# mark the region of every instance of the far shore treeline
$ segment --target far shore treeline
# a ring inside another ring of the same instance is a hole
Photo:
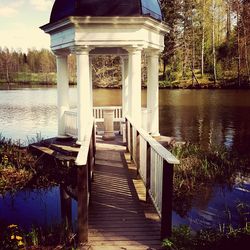
[[[248,87],[250,83],[250,0],[161,0],[162,11],[165,17],[165,22],[169,29],[168,33],[165,37],[165,50],[161,53],[160,68],[160,87],[167,87]],[[56,84],[56,59],[52,52],[46,49],[29,49],[25,53],[19,49],[2,47],[0,43],[0,85],[23,84]],[[93,82],[95,87],[120,87],[121,81],[120,58],[113,56],[93,58]],[[74,55],[69,55],[69,63],[70,83],[74,84],[76,81],[76,61]],[[146,66],[147,62],[145,53],[142,56],[142,81],[144,86],[146,83]]]

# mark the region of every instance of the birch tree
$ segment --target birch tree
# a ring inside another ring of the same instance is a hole
[[[213,63],[213,73],[214,81],[215,85],[217,81],[216,62],[216,58],[215,41],[215,15],[216,7],[215,0],[212,0],[212,47]]]

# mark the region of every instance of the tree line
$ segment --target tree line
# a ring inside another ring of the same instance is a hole
[[[56,62],[53,53],[46,49],[37,50],[35,49],[29,49],[26,54],[20,50],[8,49],[7,47],[3,48],[0,47],[0,79],[8,83],[16,80],[21,81],[26,81],[25,76],[28,76],[33,73],[41,73],[47,75],[51,73],[56,71]]]
[[[161,67],[162,75],[161,79],[166,85],[171,84],[189,84],[194,86],[204,83],[212,83],[217,85],[225,83],[236,83],[240,86],[244,84],[250,84],[250,0],[160,0],[162,11],[164,16],[164,20],[168,28],[168,32],[165,37],[165,49],[162,54],[161,59]],[[46,49],[37,50],[35,49],[29,49],[26,54],[19,50],[9,49],[0,47],[0,80],[6,82],[25,82],[34,80],[36,75],[36,81],[47,82],[55,82],[56,62],[54,54]],[[118,65],[121,61],[116,57],[106,57],[93,60],[93,65],[94,81],[102,81],[101,85],[105,86],[115,78],[115,85],[119,85],[121,77]],[[75,57],[70,55],[69,62],[70,80],[75,83]],[[106,78],[110,80],[105,81]]]

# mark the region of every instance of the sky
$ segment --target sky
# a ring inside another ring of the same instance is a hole
[[[34,48],[38,49],[45,48],[49,49],[50,44],[50,40],[49,35],[44,33],[39,27],[49,22],[50,14],[54,1],[55,0],[0,0],[0,47],[7,47],[10,49],[12,48],[16,50],[20,49],[24,52],[26,52],[28,48]]]

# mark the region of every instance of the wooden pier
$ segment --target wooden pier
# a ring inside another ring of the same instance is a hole
[[[129,249],[133,250],[146,249],[161,249],[160,230],[160,220],[152,203],[146,203],[145,188],[137,175],[137,171],[135,165],[131,162],[129,154],[126,151],[126,147],[122,145],[120,136],[117,136],[115,141],[108,144],[104,143],[99,139],[97,139],[97,145],[95,171],[94,180],[92,184],[91,198],[89,208],[89,240],[88,245],[93,249],[99,250],[104,249]]]
[[[96,148],[94,174],[93,180],[91,182],[91,192],[88,210],[88,243],[83,246],[83,249],[91,249],[95,250],[110,249],[136,250],[157,249],[161,249],[161,228],[159,216],[152,203],[146,200],[146,189],[141,179],[139,178],[137,168],[126,149],[126,145],[122,141],[122,136],[116,135],[115,141],[105,142],[101,139],[101,135],[96,137]],[[76,145],[75,140],[63,141],[56,138],[52,138],[32,145],[33,150],[52,157],[62,162],[75,161],[81,147]]]
[[[103,141],[101,136],[96,133],[96,126],[94,121],[87,127],[85,140],[78,146],[76,139],[63,140],[56,138],[49,139],[32,146],[33,150],[39,151],[43,154],[48,155],[68,166],[73,162],[77,167],[77,187],[75,191],[75,196],[78,200],[78,241],[80,249],[121,249],[125,250],[150,249],[161,249],[162,239],[171,235],[172,220],[171,216],[172,210],[173,166],[179,162],[172,154],[144,130],[136,126],[130,118],[126,117],[122,128],[113,141]],[[71,115],[68,131],[76,131],[73,126],[75,122],[76,115]],[[119,135],[123,130],[123,136]]]

